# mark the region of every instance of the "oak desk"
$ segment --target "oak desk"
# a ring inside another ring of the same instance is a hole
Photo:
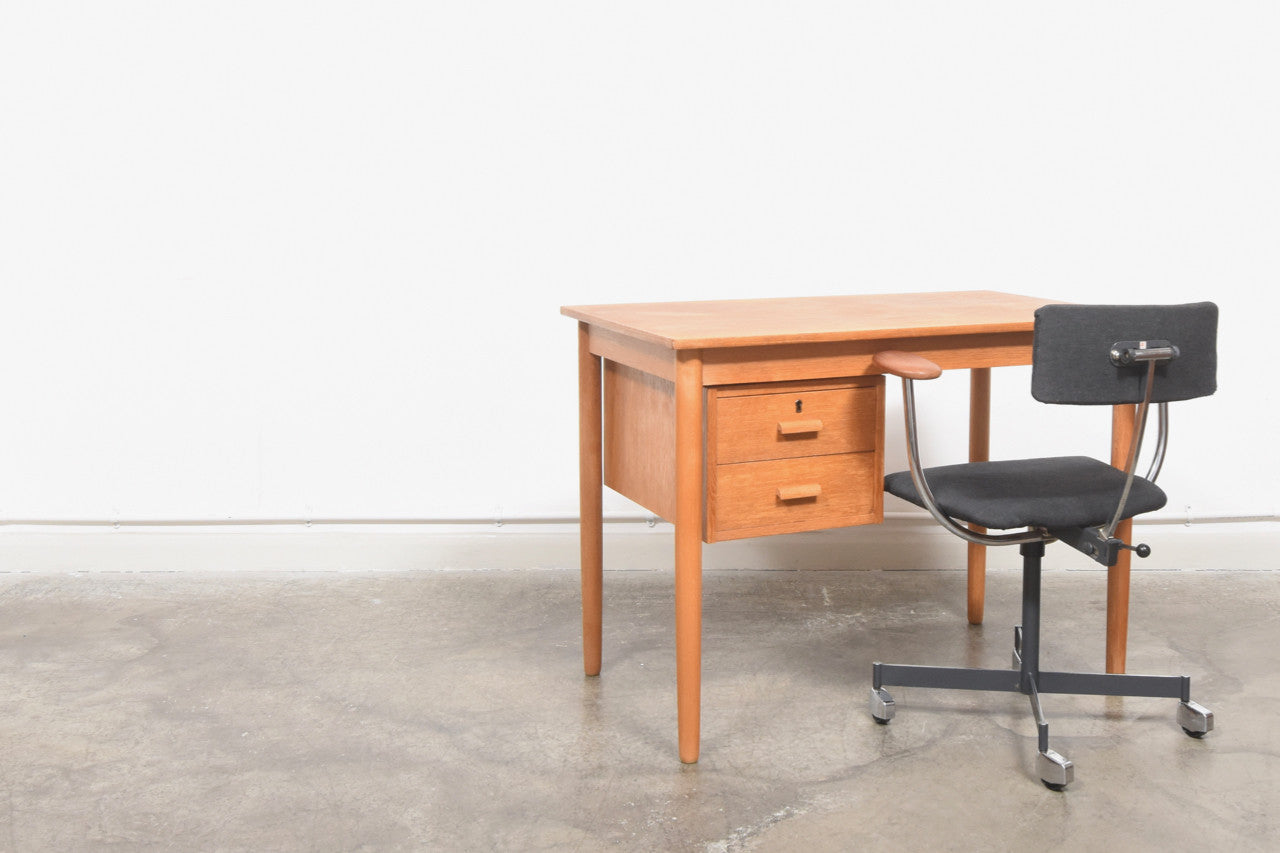
[[[566,306],[561,313],[579,321],[581,555],[584,669],[597,676],[601,667],[602,568],[602,483],[674,524],[678,735],[680,760],[693,763],[699,755],[702,542],[880,522],[883,518],[884,379],[870,363],[876,351],[894,349],[920,353],[945,369],[970,369],[970,461],[988,459],[991,367],[1030,364],[1034,310],[1051,300],[986,291]],[[1126,551],[1108,578],[1107,670],[1123,673],[1127,630],[1129,556]],[[982,622],[986,549],[971,543],[968,547],[968,619],[975,624]],[[1112,425],[1112,463],[1119,462],[1133,429],[1133,406],[1115,408]],[[1128,540],[1128,521],[1116,534]]]

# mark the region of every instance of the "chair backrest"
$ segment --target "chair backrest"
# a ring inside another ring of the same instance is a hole
[[[1047,305],[1036,311],[1033,349],[1032,396],[1044,403],[1087,405],[1137,404],[1143,400],[1147,363],[1117,366],[1109,358],[1113,344],[1120,342],[1167,341],[1179,350],[1177,357],[1156,367],[1152,403],[1179,401],[1210,395],[1216,391],[1216,349],[1218,309],[1212,301],[1180,305]]]

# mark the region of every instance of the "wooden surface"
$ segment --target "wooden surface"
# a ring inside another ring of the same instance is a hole
[[[990,368],[974,368],[970,372],[969,462],[989,461],[990,408],[991,374]],[[986,547],[976,543],[967,543],[967,617],[970,624],[980,625],[984,620],[985,591]],[[987,529],[977,525],[968,525],[976,533],[985,533]]]
[[[870,452],[769,460],[718,466],[714,469],[712,493],[708,495],[708,539],[713,542],[746,537],[876,523],[882,520],[883,494],[881,457]]]
[[[917,380],[929,380],[939,377],[942,372],[940,367],[917,353],[909,353],[893,350],[882,350],[873,355],[873,365],[886,373],[906,379]]]
[[[918,342],[920,338],[961,334],[968,335],[1031,331],[1034,310],[1052,300],[987,291],[833,296],[691,302],[564,306],[561,313],[600,328],[672,349],[709,349],[761,345],[820,343],[901,337]]]
[[[829,388],[818,386],[796,386],[780,393],[716,394],[717,423],[714,432],[708,429],[708,439],[715,442],[716,463],[721,464],[871,450],[875,449],[877,405],[877,385],[868,381],[866,385]]]
[[[780,381],[790,381],[870,375],[881,373],[874,365],[874,354],[887,347],[914,347],[914,351],[945,369],[959,369],[1030,364],[1033,329],[1029,326],[1025,330],[1013,332],[961,334],[932,336],[916,341],[902,337],[835,342],[764,346],[723,347],[704,351],[704,382],[709,385]]]
[[[703,494],[703,453],[704,392],[700,352],[690,351],[679,354],[676,366],[675,399],[675,445],[676,493],[675,528],[675,620],[678,739],[679,756],[682,762],[693,763],[698,760],[700,745],[700,704]]]
[[[1126,668],[1130,575],[1132,552],[1121,549],[1115,565],[1108,568],[1107,621],[1105,659],[1106,671],[1110,673],[1124,673]],[[1113,406],[1111,464],[1122,470],[1126,467],[1133,435],[1136,429],[1136,407],[1132,405]],[[1117,526],[1114,535],[1126,543],[1132,543],[1132,519],[1126,519]]]
[[[846,380],[712,387],[707,393],[706,451],[706,542],[881,522],[883,515],[884,377],[872,376]],[[794,431],[797,423],[806,426],[805,431]]]
[[[580,322],[578,334],[579,373],[580,523],[580,556],[581,574],[584,670],[587,676],[596,676],[600,674],[602,655],[603,551],[602,505],[602,394],[601,359],[590,351],[590,337],[587,325]]]
[[[604,373],[604,483],[661,518],[671,521],[675,516],[675,410],[674,383],[612,361],[606,361]]]

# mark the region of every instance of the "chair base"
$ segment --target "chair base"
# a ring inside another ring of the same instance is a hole
[[[1049,748],[1049,730],[1039,702],[1041,693],[1172,698],[1180,699],[1177,722],[1190,737],[1200,738],[1213,729],[1213,713],[1190,699],[1190,677],[1041,671],[1038,664],[1039,632],[1040,561],[1044,548],[1043,542],[1021,546],[1024,559],[1023,624],[1014,631],[1013,670],[961,668],[874,663],[870,707],[872,716],[878,723],[887,724],[895,715],[896,703],[884,686],[895,686],[1023,693],[1028,696],[1037,725],[1039,754],[1037,764],[1042,783],[1054,790],[1062,790],[1074,780],[1074,767],[1071,761]]]

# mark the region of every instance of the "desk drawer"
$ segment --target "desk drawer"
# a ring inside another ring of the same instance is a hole
[[[751,393],[738,396],[723,395],[717,401],[715,435],[708,438],[715,442],[715,457],[718,464],[723,464],[875,450],[879,412],[878,377],[863,386],[834,388],[802,387],[779,393]]]
[[[706,431],[706,509],[704,537],[707,542],[881,522],[883,518],[884,377],[876,375],[708,388]]]
[[[710,541],[878,522],[883,518],[882,467],[876,452],[862,452],[718,465],[712,473],[708,488],[708,537]]]

